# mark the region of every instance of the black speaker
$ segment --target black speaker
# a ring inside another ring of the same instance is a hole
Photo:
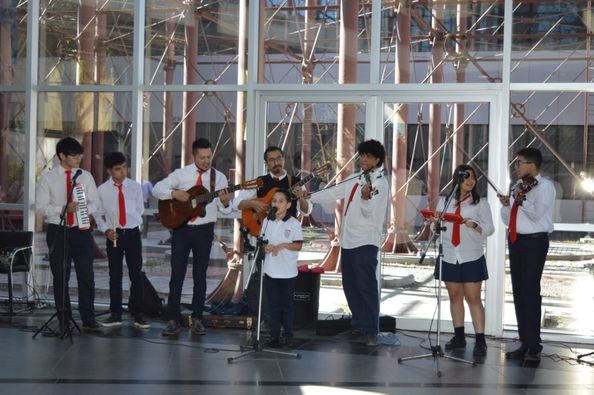
[[[128,303],[129,310],[134,311],[139,311],[148,316],[153,317],[161,317],[164,313],[165,310],[164,305],[164,300],[160,298],[157,292],[143,271],[141,275],[144,298],[144,304],[137,309],[137,302],[133,299],[131,293]]]
[[[351,329],[350,325],[351,321],[350,317],[343,317],[336,319],[317,320],[315,328],[316,330],[316,335],[325,336],[333,336]],[[396,318],[392,316],[385,316],[383,315],[379,317],[379,331],[383,332],[396,333]]]

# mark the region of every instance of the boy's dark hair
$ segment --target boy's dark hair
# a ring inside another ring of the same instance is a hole
[[[516,156],[522,156],[529,162],[535,163],[534,164],[539,171],[542,164],[543,159],[541,151],[539,149],[531,147],[527,147],[520,150],[516,153]]]
[[[368,154],[373,156],[379,159],[378,167],[384,164],[385,158],[385,150],[383,145],[379,141],[371,139],[363,142],[359,144],[357,150],[359,154]]]
[[[285,188],[279,188],[275,191],[275,195],[277,193],[281,193],[284,195],[285,195],[287,201],[290,202],[292,201],[292,196],[289,190]]]
[[[119,165],[124,164],[127,162],[126,157],[123,153],[119,152],[111,152],[106,155],[104,159],[104,164],[106,168],[107,169],[111,169],[115,166]]]
[[[56,148],[56,154],[59,159],[61,153],[65,155],[72,155],[83,154],[83,148],[81,144],[75,139],[71,137],[66,137],[57,142]]]
[[[210,149],[211,145],[210,141],[204,138],[198,138],[193,142],[192,147],[192,153],[195,155],[197,153],[198,149]]]
[[[463,172],[472,172],[475,179],[475,185],[471,191],[472,201],[473,204],[477,204],[480,200],[480,196],[477,189],[478,184],[478,180],[476,174],[476,173],[472,167],[466,164],[462,164],[457,166],[454,171],[452,177],[452,188],[456,188],[456,186],[463,182],[466,178],[459,177],[459,174]],[[460,188],[457,188],[455,196],[456,200],[460,200]]]
[[[266,162],[268,158],[267,157],[270,152],[272,152],[276,151],[280,152],[282,157],[284,157],[284,154],[280,147],[276,146],[270,146],[266,148],[266,149],[263,156],[264,157],[264,161]]]

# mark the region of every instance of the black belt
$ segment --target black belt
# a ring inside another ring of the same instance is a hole
[[[518,233],[517,236],[517,238],[535,238],[548,237],[548,233],[546,232],[540,232],[538,233],[522,234]]]
[[[210,223],[200,224],[188,224],[184,225],[187,227],[194,228],[199,228],[203,227],[212,226],[214,225],[214,222],[208,222]]]
[[[138,226],[134,228],[116,228],[116,232],[119,233],[124,234],[126,233],[139,232],[139,228]]]
[[[92,228],[84,229],[85,230],[79,229],[79,227],[78,226],[74,226],[70,227],[63,225],[61,225],[50,223],[47,225],[59,228],[66,228],[66,230],[71,231],[90,231],[91,229]]]

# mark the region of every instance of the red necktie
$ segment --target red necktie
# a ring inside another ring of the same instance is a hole
[[[352,189],[347,204],[345,211],[344,216],[346,216],[349,208],[354,196],[355,192],[359,185],[360,184],[356,183],[355,184]]]
[[[202,176],[205,171],[206,170],[197,169],[197,170],[199,174],[196,183],[196,185],[203,185],[202,180]]]
[[[118,189],[118,204],[119,218],[119,222],[122,227],[126,225],[126,215],[125,200],[124,195],[122,190],[123,184],[114,184]]]
[[[202,178],[203,173],[207,172],[206,171],[206,170],[197,169],[197,170],[199,174],[196,183],[196,185],[203,185]],[[190,222],[194,221],[197,217],[198,216],[194,216],[190,218]]]
[[[517,238],[517,230],[516,228],[517,216],[519,205],[515,200],[512,206],[510,217],[509,228],[509,237],[512,244],[516,242]]]
[[[280,178],[275,176],[273,176],[273,180],[277,182],[280,181]]]
[[[452,241],[451,239],[451,241],[454,246],[458,246],[460,243],[460,223],[456,222],[453,225]],[[467,199],[470,195],[467,195],[465,198],[458,202],[455,212],[455,214],[459,216],[461,212],[461,203]]]
[[[68,169],[65,171],[67,176],[66,178],[67,190],[67,204],[71,203],[72,201],[72,184],[71,169]],[[67,226],[70,227],[74,225],[74,212],[68,212],[67,215]]]

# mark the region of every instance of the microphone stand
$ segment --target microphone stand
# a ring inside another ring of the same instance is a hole
[[[264,274],[263,271],[263,262],[265,254],[265,246],[269,243],[265,238],[265,234],[268,223],[267,221],[266,225],[261,234],[257,239],[254,255],[255,262],[250,271],[249,279],[255,270],[259,270],[260,281],[259,288],[258,309],[258,313],[256,333],[256,339],[251,347],[244,347],[246,348],[251,348],[234,357],[229,357],[227,360],[229,363],[249,355],[261,352],[292,357],[298,359],[302,358],[300,354],[296,353],[273,350],[264,348],[260,339],[261,331],[262,306]]]
[[[430,245],[439,238],[438,251],[439,269],[437,307],[437,344],[431,347],[431,353],[424,354],[408,357],[398,358],[399,364],[405,361],[430,357],[434,358],[436,362],[437,376],[441,378],[442,374],[439,365],[439,358],[441,357],[459,362],[470,364],[476,367],[476,362],[467,360],[449,355],[444,354],[440,344],[441,328],[441,302],[442,280],[443,250],[443,233],[447,228],[443,224],[443,219],[448,207],[459,189],[460,179],[445,200],[445,205],[438,218],[432,239],[426,246],[420,257],[419,263],[423,263],[422,262]]]
[[[67,255],[66,253],[68,246],[67,240],[68,232],[66,224],[67,212],[67,208],[68,204],[66,204],[63,209],[60,215],[60,222],[58,227],[62,229],[63,234],[62,269],[62,304],[56,311],[35,333],[31,338],[36,338],[36,336],[46,328],[50,331],[52,335],[61,339],[68,337],[73,344],[72,333],[75,327],[79,333],[81,332],[80,328],[72,316],[71,307],[66,312],[66,266],[67,268],[66,259]],[[57,317],[59,321],[59,329],[56,331],[48,326]],[[76,179],[80,173],[78,173],[72,178],[71,192],[76,184]],[[54,251],[56,239],[50,248],[50,253]]]

